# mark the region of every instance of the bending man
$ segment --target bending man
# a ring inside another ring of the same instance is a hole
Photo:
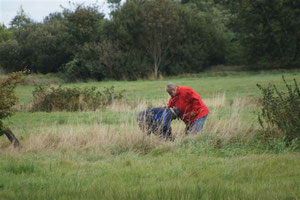
[[[203,129],[204,123],[206,119],[209,112],[209,110],[202,100],[199,94],[195,92],[192,88],[188,87],[178,86],[173,83],[171,83],[166,86],[166,90],[169,94],[171,97],[167,106],[168,107],[170,108],[175,107],[179,109],[180,113],[180,118],[185,122],[186,126],[186,135],[190,133],[197,133],[201,131]]]

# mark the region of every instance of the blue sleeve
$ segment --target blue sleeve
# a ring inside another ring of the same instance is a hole
[[[165,137],[167,133],[171,131],[171,125],[172,117],[172,113],[169,108],[166,108],[163,113],[162,116],[163,120],[162,125],[163,123],[163,134]]]

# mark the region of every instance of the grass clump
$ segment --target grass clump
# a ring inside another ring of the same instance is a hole
[[[114,86],[110,87],[111,88],[106,88],[102,91],[97,90],[96,87],[86,87],[83,89],[76,87],[64,87],[60,86],[56,87],[47,87],[37,86],[33,92],[33,100],[32,111],[44,111],[48,112],[55,111],[81,111],[94,110],[105,107],[113,103],[114,99],[122,99],[123,95],[121,94],[125,91],[115,92]]]
[[[244,138],[235,137],[228,139],[223,138],[219,136],[215,136],[206,134],[202,134],[195,137],[189,137],[182,140],[177,143],[174,149],[178,155],[185,156],[188,154],[192,154],[200,156],[209,156],[226,158],[230,158],[240,156],[258,155],[267,153],[274,154],[293,152],[297,149],[297,143],[294,143],[288,147],[285,143],[284,139],[280,138],[275,138],[267,140],[262,140],[262,138],[257,135],[253,135],[252,137]]]
[[[5,167],[5,171],[9,173],[16,174],[16,175],[19,174],[31,174],[35,172],[36,168],[36,166],[34,164],[30,163],[21,163],[13,162],[9,164]]]

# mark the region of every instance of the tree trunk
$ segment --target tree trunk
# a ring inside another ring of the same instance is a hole
[[[157,80],[158,76],[158,68],[157,63],[155,63],[154,70],[155,77]]]
[[[154,58],[154,74],[156,79],[158,79],[160,64],[160,57],[157,55],[155,55]]]
[[[12,143],[15,148],[18,147],[20,147],[21,146],[18,140],[9,128],[6,128],[0,135],[4,134],[3,133],[7,136],[8,140]]]

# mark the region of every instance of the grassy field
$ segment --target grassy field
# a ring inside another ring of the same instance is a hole
[[[94,86],[100,89],[113,86],[119,91],[125,89],[124,100],[116,102],[105,109],[92,112],[29,112],[34,86],[30,84],[18,87],[16,92],[21,101],[16,107],[17,113],[5,121],[20,140],[23,147],[19,149],[13,149],[5,138],[1,136],[0,145],[0,199],[300,199],[300,151],[292,147],[287,148],[281,140],[265,142],[257,138],[260,128],[257,121],[260,93],[256,85],[258,83],[265,86],[270,82],[278,85],[278,89],[284,89],[281,73],[291,82],[293,78],[300,79],[300,70],[278,71],[254,73],[225,73],[217,74],[209,73],[187,76],[166,78],[154,81],[147,80],[131,81],[111,81],[62,84],[68,86],[87,87]],[[135,120],[138,112],[148,107],[165,105],[169,98],[163,87],[169,82],[191,87],[199,93],[211,111],[201,135],[184,137],[184,123],[176,120],[172,125],[176,138],[174,142],[165,142],[154,136],[148,137],[139,130]],[[56,77],[52,83],[48,76],[45,84],[61,84]],[[43,84],[43,76],[33,83]]]

